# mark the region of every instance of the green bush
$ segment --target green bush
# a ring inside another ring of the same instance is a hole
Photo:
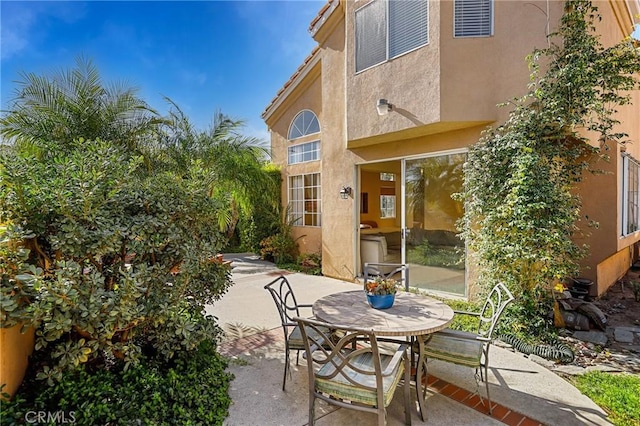
[[[36,327],[36,349],[50,358],[38,376],[50,382],[60,379],[63,371],[87,362],[100,363],[104,357],[112,355],[134,364],[149,345],[169,359],[176,350],[195,348],[203,339],[215,339],[219,330],[213,319],[203,317],[204,305],[219,300],[231,284],[229,267],[210,260],[224,242],[215,219],[219,205],[208,193],[206,172],[195,163],[184,177],[167,172],[147,174],[138,158],[109,142],[78,140],[67,145],[65,151],[42,157],[6,150],[0,156],[0,218],[6,225],[5,235],[0,242],[2,303],[0,312],[3,327],[22,322]]]
[[[281,195],[280,191],[281,181],[281,172],[274,164],[266,164],[263,169],[266,176],[273,182],[270,193],[264,193],[264,197],[269,198],[272,202],[264,202],[256,201],[251,214],[242,213],[236,229],[237,241],[230,241],[236,245],[225,248],[226,252],[230,247],[234,252],[236,247],[240,251],[260,253],[260,242],[269,236],[277,234],[281,228]]]
[[[301,272],[310,275],[315,275],[319,276],[322,275],[321,255],[313,253],[307,253],[305,254],[301,254],[295,262],[283,263],[278,263],[278,267],[291,271],[297,272]]]
[[[215,345],[210,341],[204,341],[194,351],[182,351],[168,364],[162,359],[145,358],[140,364],[126,369],[123,363],[118,363],[109,369],[104,368],[92,371],[82,368],[65,373],[62,380],[49,387],[39,385],[31,374],[25,381],[14,400],[2,404],[2,423],[8,425],[23,424],[34,416],[33,412],[63,413],[68,420],[72,415],[75,424],[92,426],[113,424],[124,425],[142,424],[165,425],[221,425],[228,414],[228,408],[231,401],[228,395],[229,384],[233,376],[226,371],[227,361],[216,352]]]
[[[464,261],[464,254],[462,248],[451,246],[438,246],[432,245],[425,239],[417,246],[413,250],[409,250],[407,255],[410,263],[416,263],[427,266],[444,267],[454,269],[464,270],[465,266]]]

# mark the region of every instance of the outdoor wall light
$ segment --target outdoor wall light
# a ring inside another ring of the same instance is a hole
[[[385,99],[382,98],[377,101],[376,107],[378,115],[382,116],[386,115],[392,110],[393,106],[391,103],[390,103]]]
[[[352,192],[352,188],[348,186],[346,186],[342,188],[339,193],[340,193],[340,197],[343,199],[348,199]]]

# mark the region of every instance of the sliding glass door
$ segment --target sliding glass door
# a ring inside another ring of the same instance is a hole
[[[463,184],[463,166],[466,156],[463,152],[416,159],[404,160],[404,227],[405,231],[404,246],[404,258],[410,269],[410,285],[418,288],[463,296],[467,294],[465,282],[465,243],[457,237],[456,222],[463,216],[463,204],[453,199],[452,194],[461,192]]]

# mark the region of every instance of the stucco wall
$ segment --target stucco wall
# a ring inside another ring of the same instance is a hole
[[[465,121],[496,120],[500,123],[507,118],[510,108],[496,108],[498,104],[520,97],[526,93],[530,74],[526,57],[535,48],[543,48],[547,46],[546,32],[547,12],[551,22],[557,22],[562,12],[562,1],[494,1],[494,34],[490,37],[453,38],[453,1],[443,1],[441,5],[440,65],[441,69],[441,121]]]
[[[622,174],[621,145],[609,142],[603,152],[608,157],[595,165],[606,173],[595,175],[587,175],[580,187],[583,203],[581,227],[585,227],[589,219],[599,222],[597,228],[587,228],[588,236],[576,241],[586,243],[589,247],[589,255],[583,260],[581,275],[596,281],[597,296],[601,294],[622,277],[633,261],[633,245],[640,240],[640,231],[622,238]],[[605,48],[616,44],[632,31],[632,28],[621,27],[625,22],[619,18],[626,13],[624,2],[594,2],[603,19],[596,23],[597,32],[601,35],[600,41]],[[615,130],[627,133],[630,143],[625,145],[623,149],[636,160],[640,160],[640,90],[629,94],[631,98],[631,104],[619,107],[615,117],[621,123]],[[594,146],[599,146],[597,135],[590,135]]]
[[[533,49],[546,47],[547,15],[553,31],[562,13],[563,1],[495,1],[495,36],[483,38],[453,39],[453,1],[429,2],[429,45],[355,74],[354,51],[354,11],[368,1],[343,1],[316,36],[321,48],[304,71],[304,78],[298,76],[280,97],[280,104],[271,110],[267,123],[271,127],[274,163],[286,165],[287,131],[292,118],[302,109],[311,109],[318,115],[321,125],[321,161],[284,167],[283,200],[288,200],[287,179],[289,175],[322,171],[322,228],[297,227],[294,231],[304,252],[322,250],[324,275],[351,280],[357,273],[358,211],[357,165],[373,161],[397,159],[465,148],[476,142],[487,125],[500,123],[508,116],[509,108],[497,108],[497,104],[525,94],[529,80],[529,72],[525,58]],[[597,220],[601,226],[577,242],[589,244],[591,251],[583,263],[583,275],[595,280],[608,280],[598,284],[598,291],[610,285],[609,281],[619,274],[620,261],[627,247],[640,239],[640,234],[620,239],[621,182],[619,146],[613,145],[609,152],[611,159],[602,165],[610,174],[586,177],[581,190],[585,194],[582,226],[590,219]],[[619,118],[633,143],[626,151],[640,160],[640,94],[633,93],[634,107],[621,108]],[[624,34],[609,2],[595,2],[604,18],[598,29],[606,34],[602,40],[605,45],[619,41]],[[386,98],[395,106],[387,116],[378,116],[375,105],[378,98]],[[345,201],[338,196],[344,185],[353,188],[352,197]]]
[[[356,190],[355,159],[353,154],[346,150],[345,118],[347,113],[345,109],[345,36],[344,20],[341,20],[321,47],[322,55],[323,113],[324,138],[327,142],[323,145],[322,158],[323,216],[322,237],[323,275],[349,280],[354,279],[357,274],[354,262],[356,249],[354,237],[357,227],[355,211],[357,194]],[[344,185],[352,188],[352,196],[345,200],[340,197],[339,192]]]
[[[13,396],[22,382],[28,365],[28,360],[34,349],[35,337],[35,328],[28,328],[25,333],[21,333],[21,325],[17,325],[9,328],[0,328],[0,385],[5,385],[2,392]]]
[[[439,104],[440,100],[439,35],[439,16],[440,2],[429,2],[429,42],[426,46],[355,74],[355,10],[363,6],[366,2],[346,1],[346,78],[347,102],[347,140],[357,140],[384,133],[390,133],[438,122],[440,118]],[[394,105],[394,113],[384,117],[378,117],[376,103],[379,98],[385,98]]]

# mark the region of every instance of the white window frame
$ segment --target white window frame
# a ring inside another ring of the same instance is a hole
[[[287,138],[291,141],[310,135],[315,134],[319,134],[321,130],[319,120],[316,114],[312,111],[308,109],[303,109],[294,117],[290,124],[287,134]],[[300,117],[304,117],[305,114],[312,114],[311,124],[313,121],[317,122],[318,131],[314,132],[307,132],[308,126],[304,126],[307,128],[300,129],[296,124],[296,122]],[[292,132],[294,128],[298,129],[301,134],[294,137],[292,137]]]
[[[310,142],[294,145],[288,147],[288,164],[295,164],[313,161],[316,161],[320,159],[320,140],[315,140]]]
[[[622,216],[622,221],[621,232],[622,236],[630,235],[640,230],[640,163],[629,155],[622,153],[622,206],[621,210]]]
[[[380,219],[392,218],[396,218],[396,195],[380,195]]]
[[[395,181],[395,173],[381,172],[380,175],[380,180],[383,181]]]
[[[289,211],[288,216],[289,222],[294,226],[321,227],[322,218],[321,197],[321,173],[309,173],[307,174],[295,175],[289,176],[288,183],[288,201]],[[307,182],[307,177],[316,176],[315,185],[311,182]],[[307,206],[315,206],[315,210],[308,210]],[[302,184],[298,184],[300,179]]]
[[[494,6],[495,0],[454,0],[453,5],[453,38],[475,38],[490,37],[494,35],[494,14],[495,8]],[[490,13],[489,34],[483,34],[485,33],[480,34],[464,35],[465,34],[458,35],[456,34],[458,28],[456,24],[457,20],[457,12],[456,5],[460,2],[473,2],[471,1],[480,2],[486,1],[490,3]]]
[[[381,64],[421,48],[429,44],[429,0],[411,0],[414,1],[423,1],[426,5],[426,26],[425,30],[426,40],[422,43],[411,48],[391,56],[390,51],[390,44],[391,32],[390,28],[391,24],[389,4],[390,0],[371,0],[370,2],[355,10],[354,29],[355,47],[354,65],[356,74],[360,73]],[[386,24],[385,41],[386,45],[385,47],[386,53],[385,58],[381,61],[365,67],[361,69],[358,69],[357,53],[358,36],[357,13],[365,13],[362,11],[378,2],[385,2],[385,26]],[[395,0],[398,1],[406,1],[404,0]]]

